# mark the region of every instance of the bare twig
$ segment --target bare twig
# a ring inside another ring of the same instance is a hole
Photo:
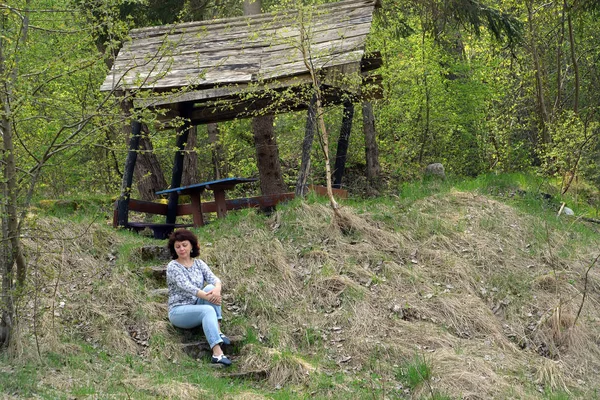
[[[587,295],[587,290],[589,273],[600,257],[599,253],[587,269],[585,274],[584,281],[584,287],[582,299],[577,313],[575,319],[573,323],[573,326],[575,326],[582,311]]]
[[[564,201],[561,205],[561,206],[557,214],[557,216],[560,216],[566,204]]]
[[[37,327],[38,312],[39,290],[39,279],[36,279],[35,286],[33,289],[34,302],[33,319],[33,329],[37,352],[40,359],[42,358],[41,353],[39,342],[38,332]],[[38,265],[37,261],[40,255],[39,246],[37,249],[35,266]]]
[[[55,320],[54,315],[55,315],[55,311],[56,295],[57,293],[62,271],[62,266],[65,262],[66,258],[64,241],[63,240],[62,257],[62,262],[60,263],[59,264],[56,281],[53,294],[52,301],[52,305],[51,309],[52,315],[52,323],[53,331],[55,328],[54,324]]]

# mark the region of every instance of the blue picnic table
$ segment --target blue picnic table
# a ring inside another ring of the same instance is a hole
[[[232,178],[227,178],[211,181],[199,183],[181,187],[172,188],[156,192],[156,195],[172,194],[183,195],[189,195],[192,203],[192,212],[194,227],[204,226],[204,222],[201,205],[201,194],[206,190],[210,190],[214,192],[215,203],[217,207],[217,214],[218,218],[223,218],[227,213],[225,190],[232,190],[238,184],[254,182],[258,180],[257,178],[240,178],[234,177]],[[175,221],[177,210],[169,210],[167,217],[167,221]]]

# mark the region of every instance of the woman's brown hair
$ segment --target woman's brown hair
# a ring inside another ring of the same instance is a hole
[[[176,241],[181,242],[187,240],[191,243],[192,249],[190,255],[193,258],[199,256],[199,249],[198,240],[195,234],[189,230],[185,229],[178,229],[169,236],[168,247],[173,260],[178,258],[178,256],[174,246]]]

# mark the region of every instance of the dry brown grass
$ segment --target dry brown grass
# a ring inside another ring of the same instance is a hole
[[[417,202],[407,213],[396,215],[406,229],[401,233],[394,232],[368,215],[359,215],[344,207],[345,235],[333,226],[329,209],[322,205],[302,205],[294,220],[288,223],[286,215],[274,216],[261,232],[253,231],[267,246],[247,242],[250,254],[234,254],[227,250],[238,246],[228,238],[216,239],[210,253],[212,260],[225,260],[233,292],[246,299],[246,311],[264,337],[269,338],[275,325],[279,329],[271,346],[302,352],[305,346],[302,337],[291,333],[309,327],[322,336],[321,349],[340,370],[350,372],[373,368],[373,357],[390,365],[401,363],[417,351],[430,351],[436,379],[434,385],[452,394],[472,398],[491,398],[512,392],[515,397],[526,398],[528,391],[525,383],[516,384],[516,376],[531,376],[531,387],[535,386],[533,375],[548,366],[541,347],[550,344],[566,367],[552,373],[551,388],[560,388],[552,382],[563,382],[570,387],[581,387],[579,382],[600,366],[597,355],[599,328],[591,324],[579,324],[576,328],[565,329],[573,320],[573,308],[580,296],[577,291],[581,284],[569,285],[566,277],[581,273],[586,258],[559,261],[560,274],[554,276],[545,242],[536,241],[534,227],[538,221],[492,199],[467,193],[454,192]],[[561,315],[560,330],[550,317],[533,332],[528,327],[543,319],[543,310],[552,310],[561,299],[569,299],[570,311]],[[552,233],[548,243],[558,247],[563,240],[560,233]],[[598,312],[588,304],[584,308],[587,318],[599,318]],[[262,268],[249,277],[242,269],[249,264]],[[598,290],[598,275],[591,278],[593,290]],[[291,230],[294,241],[283,240]],[[515,292],[515,286],[529,291],[521,294]]]
[[[194,399],[204,397],[208,394],[206,391],[196,385],[184,382],[174,381],[158,384],[143,376],[138,376],[134,378],[125,380],[123,384],[129,387],[135,388],[135,392],[143,392],[148,396],[152,398],[177,399]]]
[[[257,393],[247,391],[237,394],[233,394],[226,397],[225,396],[226,399],[239,400],[259,400],[268,399],[271,397],[267,397],[263,395]]]
[[[291,354],[287,354],[275,349],[246,345],[243,351],[240,366],[241,370],[254,371],[265,371],[267,375],[267,380],[270,385],[274,387],[281,387],[287,384],[295,385],[302,384],[306,384],[310,379],[312,374],[316,372],[316,368],[305,360],[297,356]]]
[[[20,306],[22,358],[37,358],[37,351],[75,354],[80,348],[65,337],[84,341],[93,346],[98,346],[119,354],[136,354],[143,350],[130,335],[128,327],[163,318],[164,309],[147,302],[143,292],[139,290],[133,271],[118,265],[116,261],[119,238],[111,228],[94,224],[87,226],[55,218],[44,218],[36,221],[36,225],[29,238],[24,241],[28,254],[30,272],[27,290],[31,293]]]
[[[307,204],[281,211],[260,223],[254,217],[238,220],[213,238],[211,246],[201,247],[201,255],[224,281],[225,290],[247,320],[247,325],[226,325],[232,335],[244,334],[247,328],[255,329],[264,342],[245,346],[237,364],[240,371],[266,370],[269,385],[306,385],[316,367],[303,360],[319,355],[319,371],[345,373],[349,376],[365,376],[374,371],[389,381],[395,381],[394,370],[416,354],[424,354],[433,366],[432,388],[460,398],[535,398],[537,384],[554,390],[599,388],[591,378],[600,370],[600,273],[596,268],[589,273],[588,299],[576,326],[572,326],[581,300],[582,276],[596,248],[580,249],[576,256],[559,256],[561,247],[574,239],[561,232],[550,232],[548,239],[540,239],[540,221],[492,199],[468,193],[454,192],[425,199],[402,211],[390,204],[368,214],[358,214],[348,207],[343,208],[345,232],[336,228],[327,205]],[[102,231],[78,231],[81,227],[50,219],[42,230],[79,238],[72,242],[45,240],[27,242],[30,254],[39,254],[32,276],[32,285],[46,281],[38,299],[37,314],[29,311],[27,322],[36,314],[39,343],[63,351],[76,351],[55,338],[63,331],[114,351],[158,357],[167,352],[174,358],[181,356],[167,320],[165,304],[148,302],[140,288],[123,282],[136,282],[130,270],[119,269],[105,258],[118,237]],[[143,348],[128,334],[128,327],[167,338],[160,348]],[[157,388],[155,394],[175,397],[196,387],[183,385],[177,388]],[[394,227],[403,227],[399,233],[376,217],[385,213],[392,215]],[[31,324],[27,325],[23,345],[34,348]],[[240,398],[261,398],[246,391]],[[56,309],[62,300],[65,308]],[[349,389],[341,385],[339,393]],[[33,310],[29,302],[24,309]]]

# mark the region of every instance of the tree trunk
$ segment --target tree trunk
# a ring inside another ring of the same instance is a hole
[[[198,165],[198,161],[197,154],[195,150],[197,145],[197,126],[190,126],[185,149],[183,171],[182,182],[182,186],[190,186],[188,185],[199,183]]]
[[[316,114],[315,110],[316,100],[316,96],[312,96],[307,113],[307,119],[305,129],[305,133],[302,148],[301,164],[295,190],[296,196],[304,197],[307,192],[307,182],[310,171],[311,157],[311,153],[316,127]]]
[[[536,96],[541,124],[541,137],[543,143],[550,143],[550,138],[548,132],[548,126],[549,118],[545,102],[544,88],[541,68],[541,64],[538,52],[537,43],[537,36],[533,21],[533,12],[532,8],[533,6],[531,2],[527,2],[528,18],[529,26],[531,37],[531,48],[533,60],[536,86]]]
[[[424,67],[423,74],[423,82],[422,86],[424,91],[425,100],[424,105],[421,103],[419,114],[419,118],[424,120],[424,126],[421,128],[422,132],[420,148],[418,158],[418,162],[420,165],[423,161],[426,147],[430,139],[430,109],[431,105],[430,90],[428,83],[428,72],[426,68],[426,46],[425,48],[426,31],[423,31],[421,39],[422,51],[421,49],[422,62]],[[422,116],[424,106],[425,110],[425,117]]]
[[[320,133],[320,139],[325,161],[326,184],[328,197],[334,214],[340,224],[343,218],[339,210],[339,205],[333,196],[331,174],[328,134],[326,128],[323,115],[323,109],[321,101],[320,89],[317,89],[316,111],[318,118],[318,125]],[[315,87],[320,88],[319,83],[316,77],[316,71],[311,72],[312,77]]]
[[[282,193],[286,192],[287,188],[282,177],[278,149],[273,130],[273,125],[274,115],[267,115],[260,117],[254,118],[252,124],[259,174],[261,191],[263,195]]]
[[[274,115],[266,115],[253,118],[252,124],[259,175],[261,191],[263,195],[287,192],[287,188],[283,179],[279,158],[279,154],[273,126]],[[252,15],[261,13],[261,0],[244,0],[243,5],[244,15]]]
[[[579,67],[578,61],[576,56],[575,45],[576,45],[574,36],[572,20],[570,11],[567,15],[569,38],[571,60],[573,67],[573,71],[575,80],[574,85],[574,89],[573,110],[576,115],[579,111],[580,84]],[[567,0],[564,1],[565,7],[567,7]]]
[[[228,174],[228,170],[224,159],[223,148],[219,139],[219,127],[217,123],[209,123],[207,126],[207,130],[209,142],[211,146],[212,161],[213,167],[214,178],[217,180],[226,177]]]
[[[13,270],[13,262],[10,257],[10,246],[8,240],[2,240],[0,243],[0,259],[2,275],[2,285],[0,301],[0,349],[6,348],[10,345],[11,334],[13,327],[13,317],[15,314],[13,299],[13,293],[14,289],[13,284],[14,275]],[[6,215],[5,208],[6,203],[2,202],[0,205],[0,212],[3,217],[1,219],[2,226],[1,227],[2,239],[9,238],[8,227],[8,220],[4,216]],[[3,185],[3,199],[7,199],[6,185]]]
[[[348,148],[349,146],[349,141],[352,128],[352,122],[354,114],[354,106],[351,102],[347,101],[344,104],[343,118],[341,126],[336,155],[334,170],[334,178],[333,187],[338,189],[342,187],[342,179],[344,174]]]
[[[324,119],[321,86],[317,70],[315,70],[313,62],[311,58],[310,49],[310,36],[302,20],[304,16],[300,15],[301,20],[300,25],[300,49],[302,53],[304,65],[310,73],[315,99],[316,97],[315,108],[317,119],[317,124],[320,143],[322,149],[325,162],[325,168],[327,195],[337,223],[342,230],[346,229],[347,224],[339,209],[339,205],[335,199],[332,188],[331,171],[329,152],[329,138]]]
[[[142,128],[144,131],[139,140],[138,155],[134,170],[137,189],[142,200],[151,201],[156,198],[155,191],[162,190],[167,187],[167,183],[157,157],[153,151],[153,146],[149,138],[147,126],[143,125]]]
[[[565,22],[567,10],[566,9],[566,0],[563,4],[563,7],[560,20],[560,32],[558,38],[556,60],[556,98],[554,108],[554,113],[561,107],[562,99],[563,82],[562,81],[562,49],[565,36]]]
[[[365,140],[365,150],[367,170],[367,179],[370,184],[375,184],[380,174],[380,165],[378,159],[378,147],[376,139],[375,121],[372,104],[371,102],[367,101],[362,103],[363,129]]]
[[[18,216],[18,181],[15,155],[13,123],[13,110],[11,105],[14,100],[14,90],[17,85],[20,62],[19,57],[19,47],[26,44],[29,25],[29,14],[30,0],[25,2],[22,22],[16,38],[17,46],[10,42],[10,38],[3,36],[0,40],[0,77],[2,77],[2,90],[0,94],[1,120],[0,124],[2,143],[2,163],[3,203],[1,208],[2,214],[2,236],[0,241],[2,248],[2,300],[0,304],[1,311],[0,334],[3,338],[2,345],[6,348],[15,344],[13,338],[18,325],[14,305],[15,301],[14,292],[24,286],[27,274],[27,264],[21,247],[20,226]],[[7,69],[6,54],[12,50],[15,56],[10,70]],[[4,17],[2,17],[0,27],[3,32],[7,29]],[[17,280],[16,289],[13,285],[15,263]]]
[[[2,245],[3,249],[2,282],[2,301],[0,305],[2,309],[0,325],[0,334],[4,336],[3,346],[8,347],[12,345],[17,324],[14,306],[14,292],[25,285],[27,270],[27,264],[22,251],[17,207],[18,201],[18,186],[12,125],[7,116],[12,115],[9,100],[12,96],[9,83],[8,90],[0,99],[3,110],[2,126],[3,160],[3,192],[4,196],[2,209],[3,213]],[[13,284],[15,263],[16,265],[16,288]]]
[[[13,331],[13,323],[15,314],[13,292],[14,294],[14,287],[13,283],[14,277],[14,257],[12,237],[11,229],[11,219],[16,217],[16,211],[11,205],[13,197],[9,188],[10,174],[15,174],[16,170],[9,163],[10,154],[8,149],[12,146],[12,133],[10,121],[5,118],[2,119],[3,145],[3,169],[2,192],[3,196],[1,200],[2,204],[0,210],[2,213],[2,239],[0,242],[0,251],[2,266],[2,288],[0,304],[1,309],[0,332],[0,348],[7,348],[11,341],[11,334]],[[5,112],[7,107],[6,99],[2,97],[2,105]],[[17,179],[13,179],[10,185],[15,186]],[[13,210],[11,217],[11,207]]]

